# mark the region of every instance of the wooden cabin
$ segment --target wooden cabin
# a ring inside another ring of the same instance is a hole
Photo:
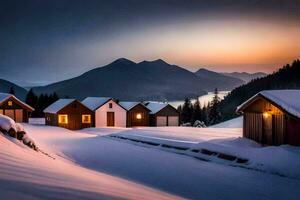
[[[94,112],[84,105],[79,101],[74,99],[59,99],[44,110],[45,116],[46,125],[63,127],[68,129],[75,130],[92,127],[94,126],[92,119],[93,113]]]
[[[150,125],[153,126],[179,126],[179,112],[172,106],[168,104],[164,103],[148,102],[149,103],[145,103],[146,107],[151,111],[150,114]]]
[[[126,127],[147,126],[149,126],[150,125],[149,116],[150,111],[146,106],[139,102],[119,102],[119,105],[124,108],[127,112],[126,123]]]
[[[243,137],[251,139],[263,144],[272,145],[276,145],[287,144],[300,146],[300,90],[269,90],[260,92],[248,100],[237,108],[237,112],[243,114]]]
[[[94,112],[92,121],[93,119],[95,126],[96,127],[126,127],[127,110],[118,104],[114,99],[106,97],[86,97],[82,102],[82,103]]]
[[[33,108],[17,98],[14,95],[5,93],[0,93],[0,114],[6,115],[7,116],[14,120],[16,122],[20,123],[25,122],[27,123],[30,116],[30,115],[34,110]]]

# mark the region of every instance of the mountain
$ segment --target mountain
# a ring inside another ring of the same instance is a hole
[[[149,61],[145,61],[138,63],[133,62],[125,58],[121,58],[105,66],[93,69],[77,77],[45,86],[37,87],[33,87],[34,92],[38,93],[48,93],[56,91],[60,97],[74,97],[80,99],[82,99],[88,96],[108,96],[117,98],[123,100],[174,100],[183,99],[186,97],[195,97],[206,93],[203,82],[193,73],[175,65],[171,65],[161,60]]]
[[[3,79],[0,79],[0,92],[7,93],[9,93],[11,87],[13,88],[15,92],[15,96],[22,100],[25,100],[27,94],[27,90],[11,82],[7,81]]]
[[[202,68],[197,71],[194,73],[198,76],[202,83],[204,88],[208,91],[212,91],[216,88],[218,88],[218,90],[231,90],[243,84],[245,82],[240,79],[224,75],[220,73],[215,72]]]
[[[244,81],[246,83],[247,83],[254,79],[265,77],[268,74],[261,72],[254,73],[240,72],[234,72],[230,73],[223,73],[223,75],[224,75],[240,79]]]
[[[237,116],[235,112],[236,108],[245,101],[257,93],[263,90],[280,89],[300,89],[300,61],[296,59],[292,64],[288,64],[280,69],[278,71],[264,77],[256,79],[231,91],[220,103],[220,110],[222,114],[222,120],[227,120],[233,118]]]

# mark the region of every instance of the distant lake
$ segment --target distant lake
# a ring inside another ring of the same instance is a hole
[[[201,105],[202,106],[206,105],[211,101],[212,101],[214,94],[214,92],[208,92],[208,94],[200,96],[199,98],[198,96],[199,101]],[[172,101],[168,102],[168,103],[176,108],[180,105],[183,105],[184,104],[184,100],[182,101]],[[219,92],[218,96],[222,99],[231,91],[219,91]],[[193,103],[197,100],[195,99],[191,99],[192,103]]]

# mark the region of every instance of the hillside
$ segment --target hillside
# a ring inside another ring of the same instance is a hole
[[[237,116],[235,112],[237,106],[239,105],[255,94],[263,90],[276,89],[300,89],[300,61],[296,59],[292,64],[288,64],[280,69],[276,72],[265,77],[254,80],[231,91],[228,96],[227,96],[221,101],[220,106],[221,111],[223,120],[231,119]]]
[[[11,87],[14,89],[16,97],[20,98],[21,100],[25,100],[27,92],[27,90],[11,82],[4,80],[5,79],[0,79],[0,92],[7,93],[9,92]]]
[[[254,79],[265,77],[268,74],[261,72],[254,73],[240,72],[232,72],[230,73],[221,73],[224,75],[240,79],[244,81],[246,83],[247,83]]]
[[[228,76],[226,76],[220,73],[215,72],[202,68],[195,72],[195,73],[199,78],[204,85],[204,88],[208,91],[212,91],[216,88],[218,88],[218,90],[224,90],[229,91],[243,84],[245,82],[241,80],[240,79]]]

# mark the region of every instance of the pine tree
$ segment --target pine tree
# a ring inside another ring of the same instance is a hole
[[[35,110],[32,114],[31,116],[36,117],[37,115],[37,110],[36,110],[38,106],[38,98],[35,94],[32,89],[30,89],[26,96],[26,98],[25,102],[29,105],[35,109]]]
[[[192,122],[194,123],[196,120],[203,121],[202,117],[202,113],[201,106],[199,99],[197,97],[197,99],[193,105],[193,111]]]
[[[209,121],[209,125],[215,124],[221,121],[221,115],[219,107],[220,99],[218,95],[218,92],[217,87],[214,92],[214,96],[212,101],[210,102],[209,107],[209,113],[208,117]]]
[[[185,123],[191,122],[192,114],[192,104],[190,99],[188,98],[186,98],[184,103],[182,107],[181,116],[181,120],[184,124]]]
[[[13,87],[10,87],[9,94],[15,95],[15,92]]]

